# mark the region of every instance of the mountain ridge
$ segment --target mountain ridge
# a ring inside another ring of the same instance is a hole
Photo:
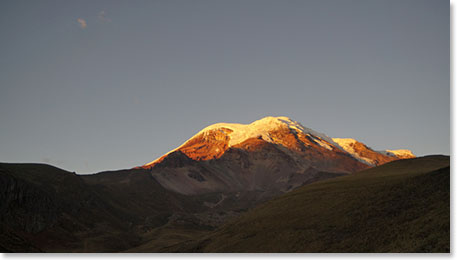
[[[162,161],[164,157],[175,151],[180,150],[194,160],[207,160],[220,158],[225,151],[230,148],[252,138],[258,138],[274,144],[284,144],[283,140],[273,138],[271,133],[279,130],[286,131],[295,135],[299,134],[306,137],[310,141],[328,150],[340,150],[345,152],[355,159],[370,166],[378,165],[396,159],[414,158],[416,156],[408,149],[395,150],[375,151],[368,147],[364,144],[352,138],[331,138],[324,134],[303,126],[298,122],[284,116],[274,117],[268,116],[248,124],[228,123],[215,123],[204,128],[190,138],[181,145],[165,154],[157,159],[138,167],[147,168],[151,168]],[[365,156],[360,156],[360,148],[362,145],[373,157],[379,157],[374,159],[367,157],[367,152],[365,151]],[[211,146],[204,147],[203,143],[211,143]],[[354,151],[354,146],[359,146],[358,151]],[[201,150],[197,155],[194,150]]]

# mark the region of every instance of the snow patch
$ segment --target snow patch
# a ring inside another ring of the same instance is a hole
[[[333,148],[331,146],[324,142],[320,139],[319,139],[312,135],[307,134],[307,136],[308,136],[315,142],[322,147],[323,147],[329,150],[333,150]]]
[[[350,138],[333,138],[333,141],[337,143],[339,146],[343,148],[343,150],[350,154],[353,157],[359,161],[365,164],[372,165],[370,166],[375,166],[375,162],[372,159],[360,156],[354,149],[354,146],[358,141],[354,139]]]

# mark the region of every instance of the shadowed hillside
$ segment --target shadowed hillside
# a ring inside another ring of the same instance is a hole
[[[184,195],[165,189],[147,169],[122,170],[81,176],[44,164],[0,164],[0,251],[5,252],[249,252],[449,252],[450,227],[449,223],[450,209],[449,156],[429,156],[415,159],[400,160],[353,174],[309,184],[271,200],[263,191],[248,191],[233,193],[208,193],[197,195]],[[247,211],[262,202],[260,206]]]
[[[319,182],[305,186],[263,204],[208,235],[195,241],[182,244],[170,250],[200,252],[450,252],[450,179],[449,156],[428,156],[415,159],[401,160],[359,172],[355,174]]]
[[[193,231],[208,230],[210,227],[194,217],[193,213],[205,211],[204,201],[217,201],[217,195],[204,197],[186,196],[166,190],[156,182],[154,178],[144,170],[131,170],[108,172],[86,176],[80,176],[45,164],[0,164],[0,235],[0,248],[2,252],[115,252],[124,250],[143,244],[143,234],[166,224],[174,228],[191,227]]]

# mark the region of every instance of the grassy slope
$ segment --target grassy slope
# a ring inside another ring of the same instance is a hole
[[[0,231],[0,252],[115,252],[137,247],[147,242],[151,245],[157,244],[156,248],[161,248],[188,239],[189,234],[198,234],[213,229],[194,219],[193,214],[202,212],[208,208],[204,206],[204,201],[217,201],[218,195],[186,196],[165,190],[146,170],[123,170],[84,176],[77,175],[49,165],[41,164],[14,164],[0,163]]]
[[[0,237],[0,246],[5,249],[1,251],[29,252],[34,251],[61,252],[84,251],[96,251],[109,252],[133,246],[138,239],[134,234],[130,234],[127,223],[131,216],[126,212],[107,203],[77,175],[52,166],[41,164],[2,164],[0,166],[0,183],[9,189],[0,194],[4,202],[0,208],[0,227],[2,231]]]
[[[51,166],[38,164],[0,164],[0,177],[7,181],[12,178],[16,181],[22,195],[16,199],[9,197],[10,217],[3,215],[0,236],[0,251],[32,252],[41,250],[59,252],[81,251],[88,252],[106,252],[124,250],[131,252],[184,251],[253,252],[384,252],[449,251],[449,168],[429,173],[449,165],[449,158],[436,156],[396,162],[349,176],[311,184],[266,203],[216,231],[211,233],[192,223],[192,218],[184,223],[180,220],[163,225],[170,214],[177,212],[201,211],[202,198],[189,198],[166,192],[145,173],[115,172],[81,177]],[[23,233],[11,224],[36,223],[36,215],[52,221],[52,225],[40,232]],[[34,216],[29,216],[30,210],[34,211]],[[182,244],[182,240],[194,242]]]
[[[175,251],[232,252],[450,252],[450,192],[449,157],[441,156],[429,156],[415,159],[397,161],[348,176],[341,177],[308,185],[259,206],[197,241],[192,241],[170,249]]]
[[[109,252],[122,251],[139,245],[142,241],[142,234],[145,230],[154,229],[166,223],[169,216],[178,212],[187,212],[188,208],[198,210],[202,207],[198,200],[170,192],[161,187],[146,171],[117,171],[88,176],[80,176],[49,165],[41,164],[10,164],[0,163],[0,198],[3,202],[0,206],[0,251],[27,252],[43,251],[48,252]],[[195,224],[195,229],[201,228]]]

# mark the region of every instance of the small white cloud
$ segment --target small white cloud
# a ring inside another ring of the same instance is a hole
[[[87,26],[87,24],[85,20],[81,18],[78,18],[77,21],[82,29],[85,29]]]
[[[104,10],[103,10],[98,13],[98,17],[99,21],[107,23],[110,23],[111,21],[111,19],[107,17],[106,18],[106,14]]]

